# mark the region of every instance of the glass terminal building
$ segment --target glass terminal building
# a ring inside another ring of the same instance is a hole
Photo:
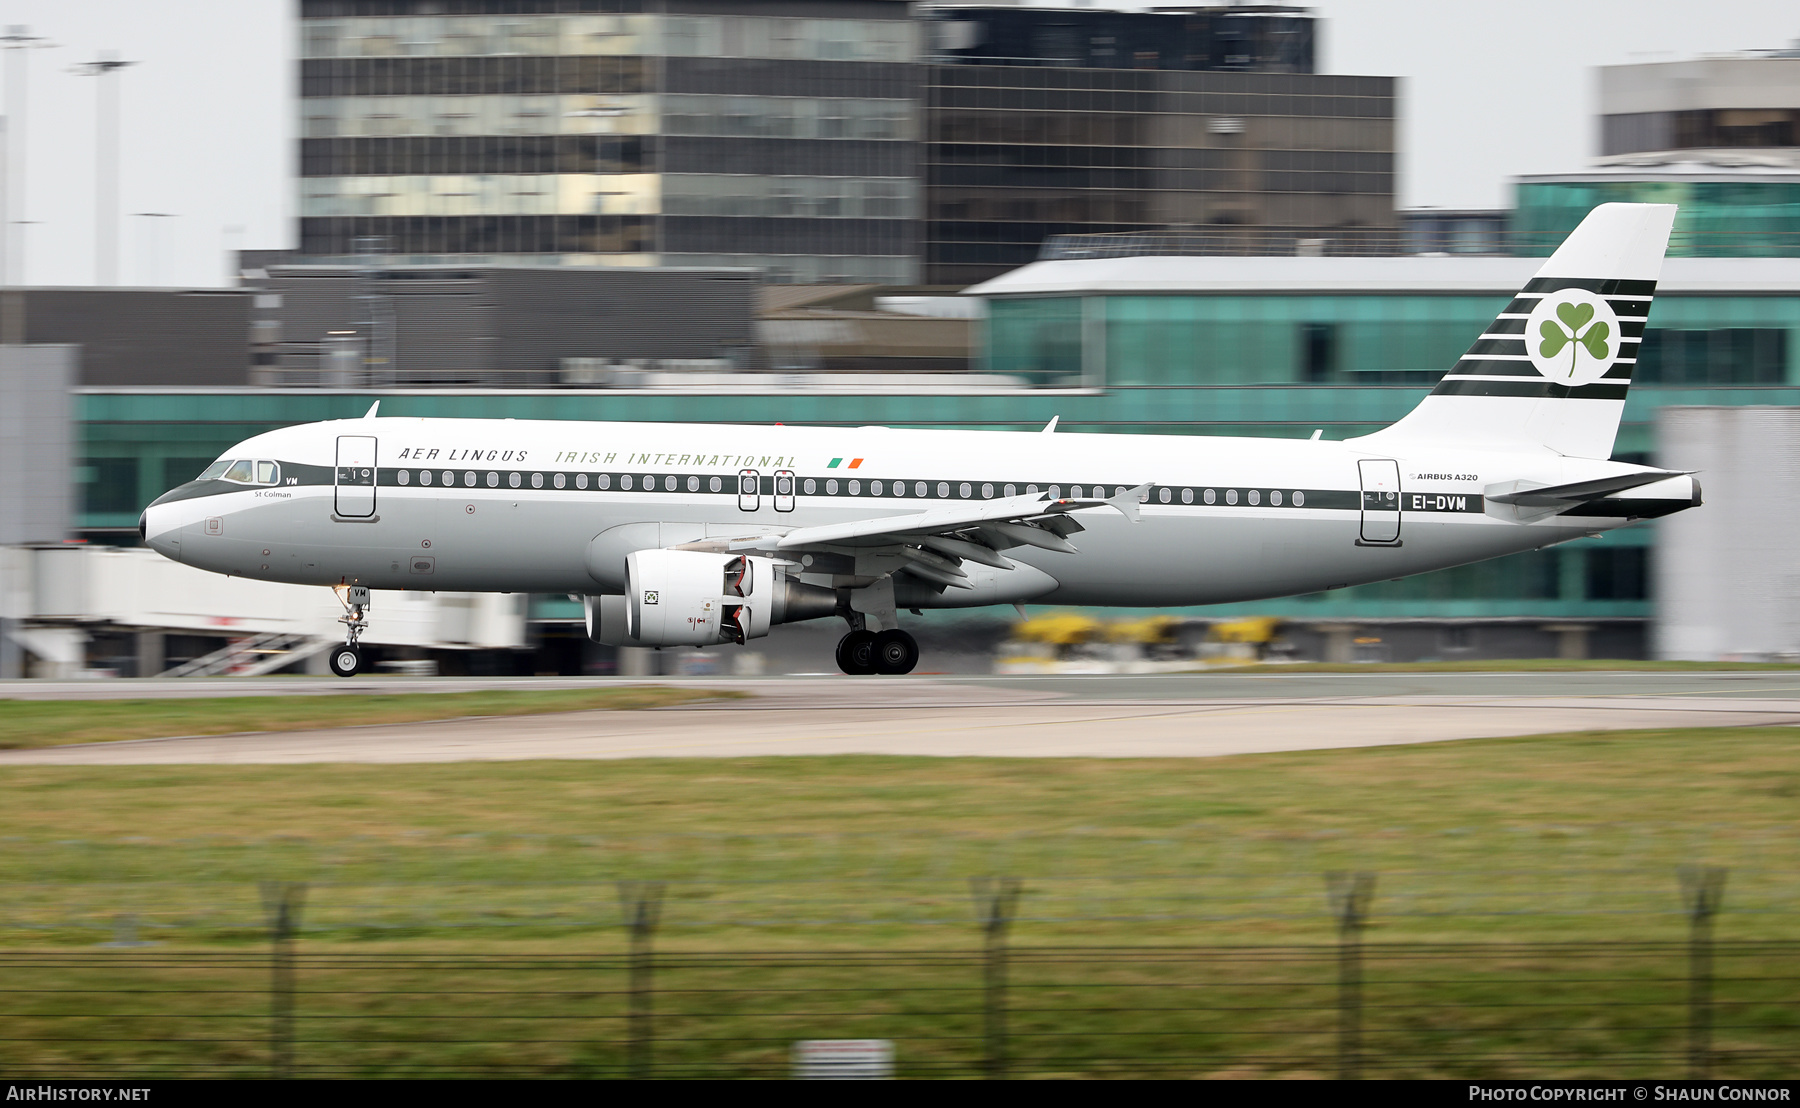
[[[976,288],[989,307],[981,354],[985,369],[1015,382],[981,392],[867,388],[834,394],[749,375],[733,389],[601,390],[228,390],[88,388],[78,398],[86,493],[80,527],[97,542],[130,535],[142,506],[243,438],[282,424],[360,416],[377,396],[384,415],[896,426],[1034,431],[1059,416],[1061,432],[1352,437],[1396,421],[1416,404],[1538,266],[1533,259],[1492,257],[1304,258],[1141,257],[1040,262]],[[1541,551],[1394,581],[1299,597],[1194,610],[1192,616],[1273,615],[1312,625],[1450,627],[1447,649],[1482,650],[1465,625],[1511,634],[1580,627],[1595,654],[1626,657],[1645,654],[1655,525],[1645,524]],[[1620,460],[1655,463],[1655,411],[1666,405],[1800,405],[1800,259],[1669,259],[1616,447]],[[561,598],[538,598],[533,609],[541,618],[574,619],[574,607]]]
[[[1506,256],[1405,256],[1393,216],[1393,81],[1310,73],[1314,26],[1299,8],[1195,9],[1180,35],[1139,36],[1145,25],[1104,13],[1031,15],[977,5],[929,5],[917,19],[889,0],[443,0],[301,0],[301,255],[345,261],[379,238],[393,261],[760,266],[776,281],[987,282],[978,353],[984,386],[864,383],[834,392],[751,373],[729,387],[367,390],[104,386],[78,389],[79,532],[95,541],[133,542],[140,508],[244,438],[281,425],[361,415],[380,397],[383,415],[890,426],[1034,430],[1059,417],[1059,432],[1352,437],[1394,422],[1416,405],[1568,231],[1598,202],[1669,201],[1682,206],[1615,450],[1621,460],[1657,462],[1656,413],[1665,406],[1800,405],[1800,103],[1791,103],[1793,58],[1746,62],[1771,92],[1754,106],[1697,103],[1653,65],[1606,70],[1603,164],[1582,173],[1521,178]],[[1656,527],[1645,523],[1554,548],[1391,582],[1189,613],[1198,617],[1271,614],[1305,626],[1370,629],[1414,656],[1545,654],[1545,637],[1579,631],[1592,655],[1644,656]],[[566,598],[534,597],[532,613],[544,621],[579,618]],[[1669,148],[1702,141],[1711,150],[1697,159]]]

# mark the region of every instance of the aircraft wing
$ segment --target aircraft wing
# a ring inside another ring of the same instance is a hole
[[[946,587],[966,587],[967,574],[959,567],[964,559],[1004,570],[1014,566],[999,552],[1026,545],[1067,554],[1077,552],[1067,537],[1085,529],[1069,514],[1083,509],[1112,508],[1136,522],[1140,503],[1150,486],[1147,482],[1102,499],[1052,498],[1046,493],[935,505],[913,512],[802,528],[729,540],[722,548],[730,553],[762,552],[782,558],[810,552],[847,552],[896,555],[905,561],[902,570]]]

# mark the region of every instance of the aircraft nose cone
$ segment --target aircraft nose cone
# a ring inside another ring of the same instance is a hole
[[[170,518],[168,510],[159,505],[153,504],[140,515],[139,530],[142,541],[153,550],[173,560],[180,561],[180,527]]]

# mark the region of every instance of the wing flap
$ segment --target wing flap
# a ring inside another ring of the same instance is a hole
[[[774,538],[774,548],[784,550],[830,545],[867,544],[867,540],[912,541],[918,537],[941,535],[994,523],[1027,526],[1023,521],[1091,508],[1110,507],[1129,515],[1135,515],[1121,502],[1138,491],[1134,490],[1111,499],[1050,499],[1047,494],[1030,494],[935,507],[921,511],[796,529]],[[768,542],[765,538],[743,542]]]

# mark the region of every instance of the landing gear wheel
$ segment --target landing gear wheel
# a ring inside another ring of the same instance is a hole
[[[329,664],[333,673],[340,677],[351,677],[357,674],[362,665],[362,656],[359,648],[351,644],[343,644],[332,649],[329,659]]]
[[[840,641],[836,650],[836,662],[843,673],[854,675],[866,675],[876,673],[875,634],[865,630],[857,630],[847,633]]]
[[[899,675],[911,672],[918,662],[919,652],[916,640],[908,633],[897,628],[875,634],[873,645],[875,672],[888,675]]]

